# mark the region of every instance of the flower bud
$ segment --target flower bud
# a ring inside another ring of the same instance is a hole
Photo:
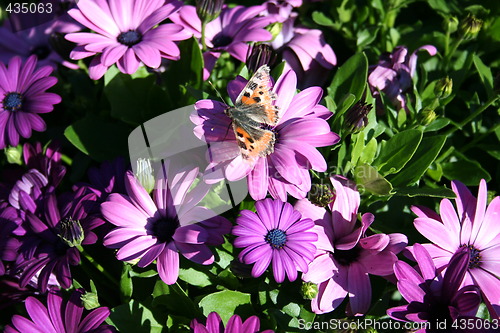
[[[85,309],[87,310],[91,310],[99,307],[100,305],[99,303],[97,294],[92,292],[85,292],[80,298]]]
[[[197,14],[201,21],[205,24],[210,22],[214,20],[219,16],[223,6],[224,2],[223,0],[196,0],[196,10]]]
[[[75,247],[80,245],[84,239],[84,232],[82,226],[78,220],[73,220],[70,216],[60,221],[58,225],[58,235],[63,241],[65,243],[70,247]]]
[[[139,158],[137,161],[136,177],[140,183],[148,193],[151,193],[155,186],[154,171],[152,167],[149,159]]]
[[[21,154],[22,156],[22,146],[18,146],[16,147],[11,147],[5,148],[4,152],[7,158],[7,161],[12,164],[16,164],[21,165],[22,163]]]
[[[437,117],[437,116],[433,109],[426,107],[420,113],[419,120],[420,118],[420,123],[425,126],[426,126],[433,122]]]
[[[313,184],[309,193],[308,194],[308,198],[310,202],[317,206],[322,207],[326,207],[334,200],[335,196],[330,189],[328,185],[324,184]]]
[[[256,72],[261,66],[266,64],[270,67],[273,65],[276,59],[276,54],[270,45],[264,44],[260,44],[249,47],[246,59],[246,66],[249,72]]]
[[[451,16],[446,18],[445,18],[443,22],[443,27],[444,31],[448,31],[449,33],[453,33],[457,31],[458,29],[459,22],[457,18],[453,16]]]
[[[368,124],[368,120],[367,115],[372,110],[373,106],[360,101],[355,104],[346,112],[345,117],[345,127],[352,133],[356,133],[363,129]]]
[[[477,18],[473,15],[469,14],[460,24],[460,31],[462,35],[465,39],[470,39],[474,37],[478,34],[481,29],[483,22],[482,20]]]
[[[451,94],[453,86],[453,82],[451,78],[447,76],[447,77],[441,79],[437,82],[435,86],[434,91],[436,98],[442,99],[447,98]]]
[[[306,282],[302,284],[301,289],[301,293],[304,299],[309,300],[311,300],[315,298],[318,293],[318,286],[315,284],[311,282]]]

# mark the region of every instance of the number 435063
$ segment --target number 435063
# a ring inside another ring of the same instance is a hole
[[[52,3],[9,3],[6,9],[7,12],[10,13],[18,14],[20,13],[24,14],[29,13],[33,14],[37,13],[40,14],[47,13],[51,14],[53,9],[52,7]]]

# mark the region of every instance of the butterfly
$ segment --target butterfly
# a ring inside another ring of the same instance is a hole
[[[232,125],[243,159],[253,163],[259,157],[264,157],[274,152],[275,135],[271,128],[276,125],[279,119],[279,108],[271,103],[276,99],[276,94],[270,90],[270,68],[266,65],[262,65],[250,79],[235,101],[234,107],[230,107],[225,110],[225,114],[232,120]]]

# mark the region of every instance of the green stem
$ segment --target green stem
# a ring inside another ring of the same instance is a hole
[[[445,134],[447,136],[451,134],[457,130],[462,128],[478,116],[483,112],[490,106],[498,100],[499,96],[494,96],[488,101],[474,112],[471,114],[461,122],[457,124],[454,128],[449,129]]]
[[[84,259],[85,259],[102,274],[107,277],[108,280],[114,284],[112,285],[119,286],[119,281],[115,279],[112,275],[107,272],[104,267],[94,260],[92,256],[91,256],[85,251],[81,245],[78,245],[77,248],[82,255]]]
[[[452,45],[451,50],[445,53],[445,57],[444,62],[446,67],[449,67],[449,65],[451,58],[458,48],[458,47],[462,42],[464,39],[463,35],[462,37],[461,35],[460,38],[456,39]]]
[[[207,50],[205,38],[206,23],[204,22],[202,22],[201,31],[201,35],[202,51],[205,52]]]

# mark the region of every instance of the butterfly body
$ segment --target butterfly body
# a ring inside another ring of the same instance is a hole
[[[274,93],[270,89],[270,80],[269,67],[265,65],[258,69],[241,92],[236,100],[234,107],[230,107],[225,110],[225,114],[232,120],[232,125],[239,148],[243,159],[253,162],[259,157],[264,157],[274,152],[275,135],[271,128],[277,124],[279,118],[278,111],[278,107],[272,104],[276,97]]]

